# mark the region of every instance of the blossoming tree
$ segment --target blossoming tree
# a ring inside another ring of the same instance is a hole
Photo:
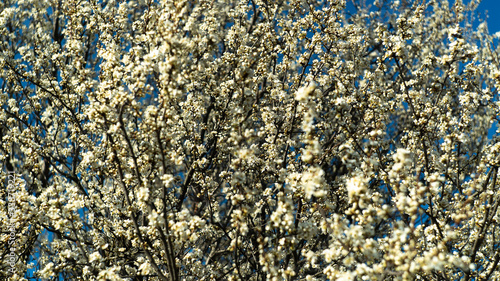
[[[457,280],[496,280],[500,278],[499,180],[500,142],[498,133],[488,134],[499,115],[500,68],[498,38],[489,34],[484,22],[476,28],[474,13],[478,1],[449,3],[445,0],[349,2],[342,0],[138,0],[134,1],[8,0],[0,2],[0,158],[3,168],[0,196],[0,280]]]

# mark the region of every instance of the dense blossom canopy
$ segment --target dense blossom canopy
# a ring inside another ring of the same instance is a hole
[[[500,67],[498,41],[476,17],[478,1],[412,0],[389,1],[301,0],[12,0],[0,1],[0,159],[3,165],[0,194],[0,280],[496,280],[500,279],[499,171],[500,161],[500,134],[491,130],[499,116]]]

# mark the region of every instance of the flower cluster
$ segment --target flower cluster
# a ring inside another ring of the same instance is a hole
[[[0,188],[0,256],[7,256],[10,242],[16,240],[16,262],[0,261],[0,280],[188,280],[499,280],[500,195],[498,191],[500,159],[500,130],[494,130],[500,120],[499,34],[490,35],[486,24],[473,21],[477,1],[432,1],[256,0],[182,0],[66,1],[11,0],[0,2],[0,159],[5,171],[0,178],[5,183],[13,170],[24,180],[12,197]]]

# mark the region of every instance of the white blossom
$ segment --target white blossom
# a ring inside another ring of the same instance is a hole
[[[489,35],[487,22],[475,22],[477,1],[342,1],[263,0],[61,1],[14,0],[0,2],[0,139],[1,178],[5,188],[0,189],[0,253],[2,257],[0,280],[172,280],[499,280],[497,240],[500,220],[498,182],[500,162],[500,102],[499,33]]]

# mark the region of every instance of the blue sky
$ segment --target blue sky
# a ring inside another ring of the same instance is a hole
[[[483,0],[480,4],[478,8],[478,12],[480,12],[481,19],[482,17],[483,19],[485,14],[487,11],[487,17],[488,29],[491,35],[492,34],[493,34],[500,30],[500,15],[499,17],[500,9],[500,1],[498,0]]]

